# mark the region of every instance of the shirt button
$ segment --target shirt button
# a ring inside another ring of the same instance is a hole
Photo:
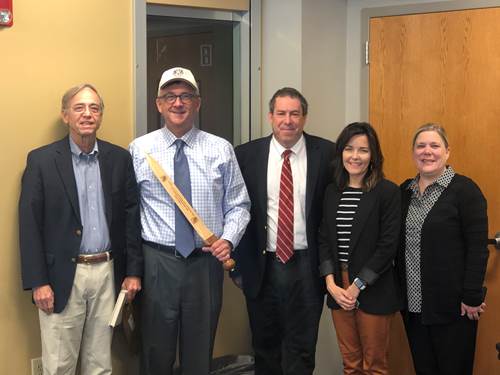
[[[263,250],[262,253],[264,256],[266,254],[266,250]]]
[[[75,233],[77,236],[81,236],[82,232],[80,229],[77,229],[75,232]]]

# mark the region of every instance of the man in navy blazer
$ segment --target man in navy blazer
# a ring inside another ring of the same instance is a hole
[[[63,139],[30,152],[22,179],[22,186],[19,207],[19,230],[23,288],[33,291],[33,300],[39,310],[44,374],[74,374],[79,354],[81,358],[81,374],[111,374],[111,347],[112,329],[108,326],[117,293],[121,287],[128,290],[128,299],[132,300],[141,287],[142,266],[137,188],[131,158],[127,150],[95,138],[103,117],[103,102],[96,89],[91,84],[82,84],[68,90],[62,98],[62,119],[68,125],[69,135]]]
[[[315,351],[319,322],[323,305],[324,291],[318,272],[317,234],[322,214],[322,201],[325,188],[332,178],[331,165],[335,145],[327,140],[303,133],[307,115],[307,100],[295,89],[286,87],[277,91],[271,99],[268,117],[274,134],[237,147],[235,151],[251,200],[251,220],[241,241],[234,254],[238,268],[232,273],[233,280],[244,290],[252,333],[252,341],[255,354],[256,374],[312,374],[315,366]],[[282,170],[289,159],[293,184],[293,245],[291,258],[283,257],[277,253],[277,243],[281,243],[279,231],[283,232],[280,216],[280,186],[283,182]]]

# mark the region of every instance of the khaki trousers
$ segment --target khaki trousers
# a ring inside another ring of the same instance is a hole
[[[332,316],[343,361],[345,375],[381,374],[388,375],[388,361],[387,357],[389,344],[390,328],[394,314],[384,315],[377,315],[365,313],[360,309],[348,311],[340,309],[338,310],[332,310]],[[343,270],[342,275],[343,284],[345,289],[349,285],[348,272]]]
[[[79,354],[81,355],[81,375],[104,375],[111,374],[111,350],[112,330],[108,325],[114,305],[115,300],[113,266],[113,260],[90,265],[84,264],[77,265],[73,287],[67,304],[64,310],[60,313],[47,314],[40,309],[39,312],[42,346],[43,375],[73,375],[75,371]]]

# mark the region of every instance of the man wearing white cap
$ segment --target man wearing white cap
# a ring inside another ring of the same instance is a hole
[[[164,120],[165,127],[134,140],[130,147],[140,193],[140,206],[145,267],[142,311],[143,335],[141,370],[143,375],[172,374],[178,343],[181,372],[185,375],[203,375],[209,373],[214,339],[222,301],[223,270],[220,263],[229,259],[232,248],[238,244],[249,220],[249,197],[231,144],[221,138],[202,131],[193,126],[201,103],[198,86],[192,73],[188,69],[177,67],[164,71],[159,84],[156,105]],[[209,247],[204,247],[201,239],[194,231],[155,176],[145,157],[145,152],[154,158],[171,178],[207,226],[219,239]]]

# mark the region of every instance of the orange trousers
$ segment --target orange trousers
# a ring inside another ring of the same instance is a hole
[[[348,311],[342,309],[332,310],[333,321],[336,331],[337,339],[343,360],[344,370],[344,375],[355,375],[388,374],[388,353],[390,333],[390,327],[394,314],[384,315],[376,315],[366,313],[359,309]],[[342,278],[345,289],[349,286],[349,280],[347,271],[342,271]]]

